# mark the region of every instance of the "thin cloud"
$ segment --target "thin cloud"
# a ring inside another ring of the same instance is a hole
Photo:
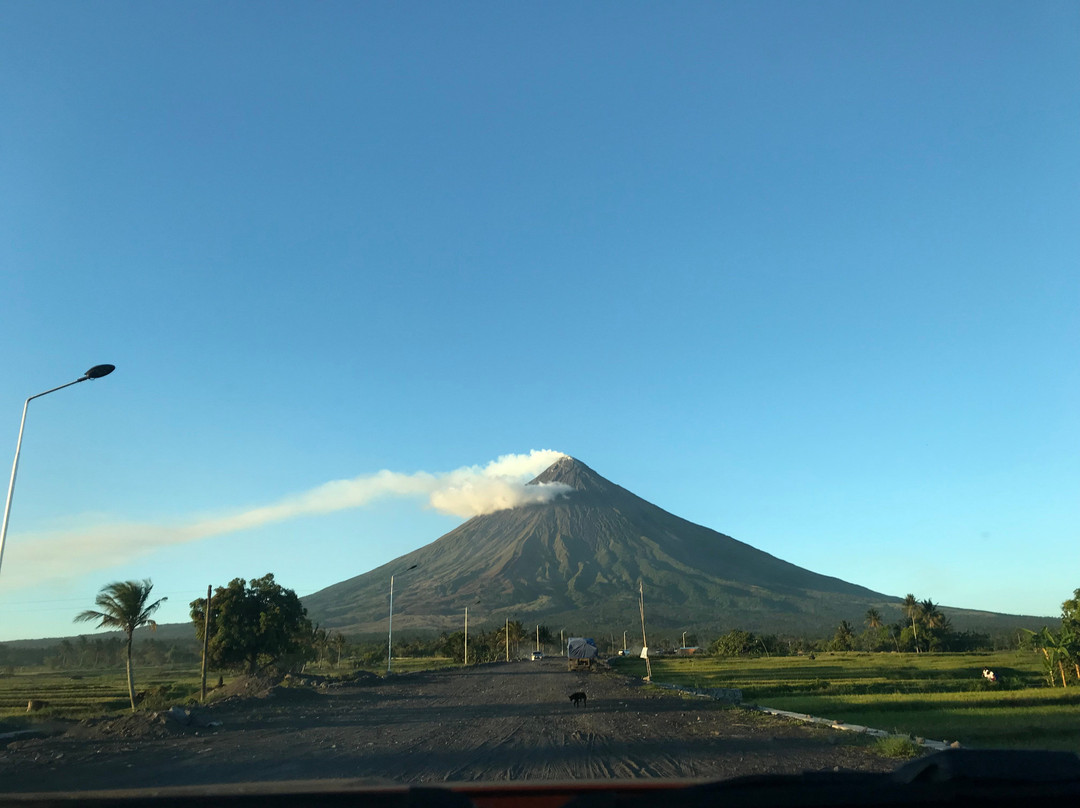
[[[504,455],[484,466],[470,466],[443,473],[417,472],[410,474],[387,471],[329,482],[270,504],[206,517],[197,517],[171,525],[148,523],[116,522],[75,530],[19,534],[8,546],[8,566],[17,566],[23,572],[10,584],[18,588],[122,564],[164,548],[212,538],[306,516],[315,516],[364,506],[389,497],[426,497],[429,506],[444,513],[466,518],[533,503],[548,501],[570,489],[562,484],[525,485],[564,454],[549,450],[534,450],[527,454]]]

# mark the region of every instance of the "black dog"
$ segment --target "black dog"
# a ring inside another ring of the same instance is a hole
[[[579,691],[572,694],[569,697],[575,708],[579,706],[579,702],[583,706],[587,707],[587,694]]]

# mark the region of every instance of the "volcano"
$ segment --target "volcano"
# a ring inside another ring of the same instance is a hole
[[[831,632],[842,619],[859,626],[868,607],[874,606],[885,614],[898,613],[898,599],[784,561],[733,538],[667,512],[606,479],[580,461],[565,455],[529,484],[560,484],[562,493],[549,500],[475,517],[429,544],[376,569],[304,597],[310,616],[322,626],[354,635],[385,631],[389,578],[415,564],[424,571],[402,582],[395,600],[395,627],[443,631],[459,626],[465,606],[475,620],[493,622],[508,618],[594,633],[630,629],[637,622],[639,582],[643,583],[648,623],[657,628],[721,631],[735,627],[762,632]]]

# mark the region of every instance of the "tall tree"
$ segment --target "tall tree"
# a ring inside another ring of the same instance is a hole
[[[98,621],[98,628],[108,628],[122,631],[126,637],[126,666],[129,697],[132,711],[136,710],[132,658],[133,632],[145,624],[156,630],[156,623],[150,617],[167,598],[161,598],[152,603],[148,603],[153,584],[148,578],[142,581],[114,582],[102,588],[94,602],[100,610],[85,610],[73,619],[77,622]]]
[[[757,653],[756,649],[757,639],[753,633],[738,629],[733,629],[726,634],[717,639],[713,644],[711,650],[714,655],[725,657],[749,656]]]
[[[843,620],[838,627],[833,639],[830,644],[830,649],[837,651],[846,651],[852,649],[853,628],[848,621]]]
[[[1073,594],[1072,598],[1067,600],[1062,603],[1062,625],[1076,631],[1080,631],[1080,589],[1076,589]]]
[[[218,587],[211,599],[210,637],[208,647],[210,662],[215,666],[243,669],[252,675],[272,665],[283,663],[290,665],[296,664],[313,655],[313,630],[305,609],[293,590],[283,588],[275,582],[273,573],[248,582],[240,578],[235,579],[226,587]],[[203,639],[205,598],[190,603],[191,615],[198,640]]]
[[[876,608],[872,607],[867,610],[865,617],[865,621],[869,629],[876,629],[881,628],[883,624],[880,613]]]
[[[928,650],[940,650],[944,645],[949,624],[947,617],[943,614],[938,606],[930,599],[919,602],[919,616],[924,629],[924,636]]]
[[[916,653],[920,651],[919,647],[918,634],[916,626],[916,619],[920,610],[920,605],[914,594],[907,594],[903,603],[903,608],[904,612],[911,621],[915,644]]]

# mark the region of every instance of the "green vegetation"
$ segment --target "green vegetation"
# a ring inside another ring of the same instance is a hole
[[[908,759],[918,756],[923,751],[914,740],[907,736],[895,735],[878,739],[874,744],[874,748],[877,753],[885,757]]]
[[[306,616],[306,610],[293,590],[284,588],[275,582],[273,573],[248,582],[236,577],[225,587],[218,587],[210,601],[208,657],[212,668],[241,669],[251,675],[271,667],[281,668],[281,672],[299,669],[305,661],[316,658],[316,643],[329,649],[329,641],[324,632],[320,637]],[[197,638],[202,642],[204,634],[206,601],[202,599],[191,602],[191,616]]]
[[[126,677],[121,671],[96,669],[73,669],[62,673],[45,669],[33,669],[0,676],[0,726],[17,727],[42,718],[61,717],[75,719],[94,717],[126,710],[129,704]],[[136,693],[136,702],[143,708],[164,709],[172,705],[185,703],[197,696],[199,688],[198,667],[187,666],[183,668],[163,667],[140,670],[141,690]],[[33,713],[26,713],[29,700],[38,700],[46,703],[45,708]]]
[[[864,614],[865,629],[856,634],[857,626],[845,619],[839,622],[831,639],[753,633],[740,628],[732,629],[714,641],[708,649],[711,653],[721,656],[764,656],[835,651],[913,652],[917,653],[977,651],[1016,646],[1016,636],[991,638],[988,634],[954,630],[951,620],[931,599],[920,601],[910,593],[902,604],[902,615],[896,622],[886,623],[879,608],[871,607]]]
[[[740,658],[666,658],[653,660],[653,680],[701,688],[740,688],[746,702],[937,740],[960,741],[964,746],[1053,748],[1080,751],[1080,688],[1050,690],[1043,677],[1040,655],[1030,650],[976,654],[918,654],[826,653],[808,656]],[[617,662],[619,670],[644,676],[644,663],[633,658]],[[981,673],[985,667],[995,671],[997,683],[988,682]]]
[[[1059,674],[1062,688],[1068,687],[1069,682],[1080,683],[1080,589],[1076,589],[1072,598],[1065,601],[1062,605],[1061,631],[1055,632],[1045,626],[1038,632],[1028,631],[1031,646],[1043,654],[1044,670],[1049,685],[1056,686]]]

